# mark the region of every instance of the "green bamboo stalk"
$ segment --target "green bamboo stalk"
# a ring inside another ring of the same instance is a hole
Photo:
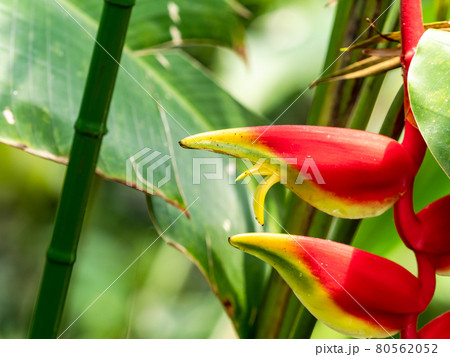
[[[72,144],[70,156],[56,218],[52,239],[47,253],[47,257],[38,298],[30,331],[30,338],[53,338],[57,337],[70,280],[72,270],[76,257],[77,247],[92,183],[103,136],[106,132],[106,123],[123,47],[134,0],[105,0],[86,84],[78,118],[75,125],[75,132]]]

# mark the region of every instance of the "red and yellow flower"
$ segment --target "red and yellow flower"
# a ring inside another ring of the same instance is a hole
[[[265,261],[274,267],[292,289],[304,306],[317,318],[332,328],[349,336],[362,338],[390,336],[405,328],[408,323],[408,317],[424,310],[428,303],[421,294],[419,280],[403,267],[389,260],[347,245],[321,239],[281,234],[252,233],[233,236],[229,240],[232,245]]]
[[[264,220],[263,210],[265,196],[269,188],[277,182],[283,183],[297,195],[315,207],[331,215],[346,218],[361,218],[379,215],[393,205],[406,190],[408,184],[419,169],[406,149],[395,140],[381,135],[363,131],[340,128],[295,125],[287,126],[253,127],[221,130],[199,134],[183,139],[180,143],[183,147],[208,150],[250,160],[255,165],[238,178],[256,174],[269,177],[257,188],[254,206],[257,219],[262,224]]]

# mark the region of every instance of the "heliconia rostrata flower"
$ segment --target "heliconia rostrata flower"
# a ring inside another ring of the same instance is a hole
[[[429,302],[421,297],[419,280],[403,267],[389,260],[347,245],[321,239],[281,234],[259,233],[238,234],[229,238],[230,244],[265,261],[273,266],[290,286],[305,307],[317,318],[329,326],[349,336],[362,338],[377,337],[387,337],[405,328],[408,316],[423,311]]]
[[[357,130],[341,128],[294,125],[281,126],[236,128],[203,133],[183,139],[180,143],[183,147],[207,150],[249,159],[255,166],[239,177],[257,174],[268,177],[257,189],[254,202],[255,213],[258,221],[263,224],[264,220],[263,209],[265,196],[269,188],[277,182],[283,183],[297,195],[315,207],[331,215],[346,218],[361,218],[379,215],[393,205],[405,191],[409,182],[417,172],[418,168],[406,149],[395,140],[378,134]]]
[[[408,70],[420,38],[424,32],[420,0],[400,0],[401,47],[405,96],[404,111],[406,120],[404,138],[401,144],[391,138],[369,132],[342,128],[294,125],[236,128],[203,133],[183,139],[180,143],[183,147],[207,150],[250,160],[254,166],[245,171],[237,180],[253,175],[267,176],[256,189],[253,206],[258,223],[264,224],[264,200],[269,188],[279,181],[312,206],[333,216],[356,219],[380,215],[395,203],[394,216],[397,229],[405,245],[414,251],[418,272],[416,277],[399,265],[389,260],[344,244],[321,239],[286,234],[256,233],[239,234],[229,238],[230,244],[265,261],[274,267],[304,305],[315,317],[334,329],[349,336],[363,338],[391,336],[400,331],[402,338],[450,338],[450,311],[439,316],[417,331],[417,316],[426,309],[434,294],[437,274],[450,275],[450,194],[435,201],[416,214],[414,210],[413,197],[414,180],[425,154],[427,146],[418,128],[409,102],[408,83]]]

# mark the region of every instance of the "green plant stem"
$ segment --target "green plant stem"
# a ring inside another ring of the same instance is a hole
[[[302,305],[297,297],[294,293],[291,293],[288,302],[288,304],[278,337],[280,339],[285,339],[290,338],[291,331],[293,326],[297,319],[297,315],[301,309]]]
[[[285,312],[288,305],[288,301],[291,294],[291,290],[289,287],[281,277],[276,270],[272,269],[271,272],[263,300],[263,304],[261,306],[261,311],[264,311],[264,314],[259,313],[255,326],[255,338],[278,338]]]
[[[272,269],[260,309],[255,325],[255,338],[278,338],[282,326],[282,322],[288,305],[291,294],[291,289],[284,281],[275,269]],[[314,212],[313,208],[293,194],[291,197],[290,209],[291,215],[288,217],[296,217],[297,219],[284,222],[284,226],[287,232],[292,232],[292,234],[305,234],[312,220],[311,214]]]
[[[367,113],[368,108],[373,108],[377,99],[377,94],[380,90],[385,77],[385,74],[378,75],[366,78],[361,88],[360,93],[358,100],[358,104],[355,109],[349,120],[348,124],[347,124],[349,128],[363,130],[366,128],[368,122]]]
[[[293,325],[289,334],[287,338],[294,339],[307,339],[311,336],[316,324],[317,320],[302,304],[297,313]]]
[[[400,136],[404,126],[404,112],[403,108],[404,102],[404,90],[402,86],[397,93],[389,109],[385,119],[379,132],[380,134],[384,135],[389,136],[397,140]]]
[[[388,0],[370,0],[362,2],[340,1],[337,6],[336,15],[322,76],[326,76],[339,69],[362,58],[363,56],[360,51],[344,52],[339,51],[341,47],[345,47],[352,43],[357,37],[359,41],[369,37],[373,31],[372,29],[367,30],[368,25],[364,18],[369,17],[373,20],[377,20],[375,25],[382,29],[388,15],[379,16],[389,6],[393,3]],[[348,123],[350,116],[358,102],[361,86],[367,79],[356,79],[352,80],[323,83],[317,86],[307,124],[314,125],[344,126]],[[394,7],[388,12],[397,11]]]
[[[434,3],[435,3],[436,13],[436,21],[444,21],[448,19],[448,14],[450,7],[448,0],[435,0]]]
[[[343,45],[345,41],[345,37],[347,30],[347,24],[352,12],[353,3],[350,1],[338,1],[334,22],[332,30],[324,66],[323,76],[330,74],[340,66],[340,61],[335,61],[341,54],[340,49]],[[308,125],[324,125],[330,121],[330,113],[332,109],[333,102],[331,93],[335,90],[336,83],[325,83],[322,85],[317,86],[315,92],[311,110],[308,117]]]
[[[306,234],[309,236],[317,238],[321,238],[325,237],[329,229],[331,222],[332,216],[329,215],[321,211],[317,210],[315,210],[313,220]]]
[[[328,233],[326,239],[333,241],[347,244],[351,244],[361,221],[360,219],[345,219],[334,217],[333,219]]]
[[[106,132],[106,122],[123,47],[134,0],[106,0],[104,6],[92,57],[79,115],[75,125],[75,133],[55,223],[52,239],[47,253],[47,257],[38,298],[30,332],[30,338],[53,338],[57,337],[70,280],[72,270],[76,257],[76,252],[90,190],[92,183],[103,136]]]

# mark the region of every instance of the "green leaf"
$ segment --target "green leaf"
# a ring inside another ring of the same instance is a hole
[[[189,45],[193,44],[216,45],[232,48],[239,52],[243,52],[244,42],[244,33],[243,18],[250,15],[248,11],[234,2],[225,0],[163,0],[151,1],[137,1],[131,17],[127,40],[127,45],[134,50],[140,50],[141,54],[154,50],[155,46]],[[95,19],[100,17],[102,1],[94,0],[76,0],[71,1]]]
[[[177,223],[171,228],[172,221],[181,215],[173,206],[167,205],[161,198],[148,196],[147,201],[151,217],[157,229],[168,242],[188,256],[199,268],[209,282],[213,291],[219,298],[233,322],[239,335],[244,338],[254,337],[254,324],[257,310],[260,304],[266,275],[264,265],[253,257],[235,253],[233,249],[228,243],[228,237],[238,233],[256,231],[254,216],[248,209],[248,194],[241,183],[233,184],[236,175],[227,175],[227,169],[233,161],[223,157],[219,158],[215,154],[197,152],[189,150],[196,159],[216,159],[216,163],[224,166],[224,174],[222,179],[208,179],[203,176],[205,172],[218,172],[210,165],[205,165],[202,170],[200,184],[195,184],[188,180],[181,181],[183,189],[191,204],[189,208],[191,220],[184,216],[180,217]],[[191,176],[193,173],[192,167],[184,167],[186,175]]]
[[[193,259],[205,273],[212,287],[220,289],[217,293],[232,315],[241,336],[250,336],[252,323],[263,284],[263,265],[228,247],[227,235],[255,229],[246,192],[241,186],[212,181],[203,186],[192,185],[192,161],[197,153],[179,148],[178,140],[195,133],[227,127],[262,124],[260,119],[240,105],[205,73],[200,65],[182,53],[175,51],[160,51],[142,60],[125,47],[108,120],[108,133],[104,138],[97,169],[99,175],[162,197],[159,201],[155,199],[155,214],[161,227],[183,215],[163,236]],[[77,115],[94,40],[85,32],[95,35],[96,24],[78,8],[63,0],[56,1],[20,2],[9,0],[0,4],[0,108],[3,114],[0,118],[0,142],[17,147],[36,155],[59,162],[67,162],[74,130],[73,125]],[[185,208],[194,202],[198,196],[202,197],[189,208],[190,221],[176,207]],[[216,207],[215,211],[207,211],[207,207]],[[168,207],[165,201],[169,202],[175,207]],[[244,202],[238,206],[239,198]],[[129,160],[134,157],[135,165]]]
[[[431,152],[447,175],[450,177],[450,92],[449,84],[450,82],[450,33],[436,30],[427,30],[419,41],[417,51],[411,63],[408,75],[408,88],[412,110],[420,130]]]

